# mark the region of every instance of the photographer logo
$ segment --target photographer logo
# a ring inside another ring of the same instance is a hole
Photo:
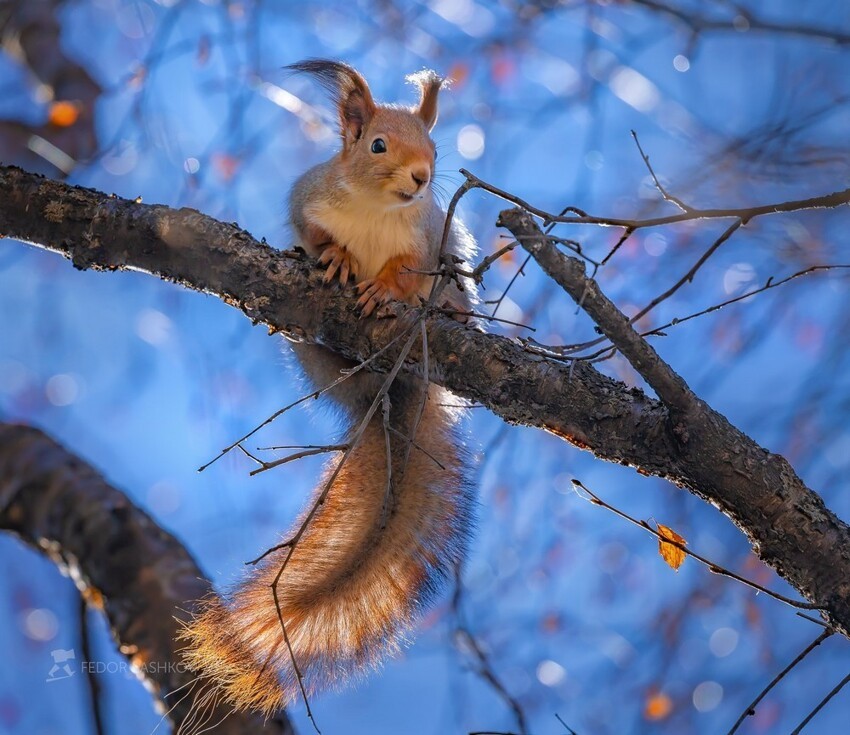
[[[69,662],[76,659],[74,649],[57,649],[50,652],[54,662],[45,681],[50,682],[68,678],[74,675],[74,670]]]

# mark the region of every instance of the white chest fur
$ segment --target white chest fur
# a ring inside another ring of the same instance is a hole
[[[306,217],[329,233],[337,243],[346,247],[358,262],[359,268],[357,272],[358,279],[374,278],[390,258],[405,254],[422,253],[427,246],[423,232],[424,212],[413,206],[382,209],[349,202],[342,206],[320,203],[308,205],[305,209]]]

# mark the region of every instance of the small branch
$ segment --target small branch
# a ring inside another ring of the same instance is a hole
[[[602,260],[601,263],[602,266],[606,265],[635,231],[633,227],[625,227],[625,228],[621,236],[615,244]]]
[[[743,301],[762,293],[773,289],[810,274],[834,270],[850,270],[850,264],[829,264],[809,267],[777,281],[770,277],[763,286],[684,317],[677,317],[666,323],[640,333],[640,337],[666,336],[666,331],[693,319],[721,310],[727,306]],[[522,344],[530,351],[556,360],[596,362],[601,358],[606,359],[615,353],[617,349],[611,345],[591,354],[577,355],[573,353],[607,341],[601,338],[583,343],[557,346],[539,343],[530,338],[522,338]]]
[[[571,727],[570,728],[557,712],[555,716],[559,722],[565,729],[567,735],[578,735]]]
[[[640,143],[636,131],[630,130],[631,134],[634,140],[640,154],[650,174],[657,189],[665,200],[673,204],[681,211],[685,213],[688,213],[694,210],[681,200],[669,194],[661,184],[652,167],[649,158],[645,153]]]
[[[632,316],[628,318],[628,323],[632,325],[649,313],[657,306],[671,297],[684,285],[692,282],[696,274],[713,254],[742,226],[741,220],[737,220],[726,229],[699,258],[693,266],[670,287],[651,301]],[[593,347],[604,342],[604,338],[598,338],[593,340],[563,348],[563,353],[568,354]],[[592,357],[583,357],[583,359],[592,359]],[[607,261],[607,256],[603,262]]]
[[[392,500],[393,478],[392,448],[390,434],[390,413],[391,401],[388,393],[385,393],[382,398],[382,426],[384,435],[385,443],[386,480],[384,497],[381,514],[381,529],[385,528]]]
[[[674,294],[684,285],[692,282],[696,274],[707,261],[743,224],[742,220],[737,220],[724,231],[681,278],[669,288],[650,302],[629,319],[632,325]]]
[[[834,270],[843,270],[850,269],[850,264],[831,264],[810,267],[797,272],[778,281],[774,281],[772,276],[763,286],[684,317],[674,319],[667,323],[644,332],[641,336],[661,335],[663,331],[691,320],[720,310],[730,305],[750,298],[756,295],[778,287],[796,279],[813,273]]]
[[[746,718],[755,714],[755,710],[757,706],[761,701],[783,678],[825,640],[834,634],[834,630],[826,629],[799,654],[778,674],[774,678],[757,696],[745,709],[729,731],[727,735],[734,735]]]
[[[487,655],[477,640],[468,629],[461,627],[456,630],[456,635],[462,639],[471,650],[477,662],[479,676],[483,678],[503,700],[511,710],[517,722],[519,735],[526,735],[527,731],[526,716],[518,702],[508,691],[495,673]]]
[[[198,468],[197,472],[202,472],[226,454],[237,447],[250,457],[261,464],[265,464],[251,455],[240,444],[274,421],[289,410],[311,399],[317,399],[323,394],[334,388],[364,368],[377,359],[403,337],[405,333],[400,333],[383,348],[345,372],[337,379],[323,388],[315,390],[280,409],[271,415],[246,434],[223,449],[214,458]]]
[[[498,299],[493,302],[484,302],[487,303],[495,303],[491,316],[494,320],[498,311],[502,303],[517,280],[519,276],[524,275],[524,270],[531,259],[531,255],[527,255],[511,279]]]
[[[513,251],[519,244],[515,239],[492,254],[483,258],[479,264],[472,272],[473,278],[480,284],[483,280],[483,274],[490,269],[493,264],[505,255]]]
[[[839,693],[844,686],[850,682],[850,673],[848,673],[827,695],[797,727],[792,731],[791,735],[798,735],[804,728],[817,714],[833,697]]]
[[[300,451],[279,459],[270,462],[264,461],[250,455],[249,456],[261,465],[258,469],[253,470],[249,474],[253,476],[290,462],[306,457],[320,454],[348,450],[348,444],[336,444],[334,445],[326,445]],[[238,446],[244,453],[248,454],[246,450],[239,444]]]
[[[704,565],[713,573],[733,579],[753,589],[794,608],[809,610],[818,610],[818,606],[811,603],[797,601],[774,592],[725,568],[690,550],[687,546],[663,535],[653,528],[646,522],[633,517],[604,501],[577,479],[571,479],[572,484],[587,493],[590,502],[606,509],[655,536],[659,541],[679,549]]]
[[[691,208],[686,212],[670,215],[641,219],[628,219],[589,215],[574,208],[567,209],[579,213],[572,215],[556,215],[534,206],[524,200],[479,179],[462,168],[460,172],[473,181],[476,187],[487,191],[517,206],[542,220],[544,225],[549,225],[554,223],[619,227],[635,230],[697,220],[724,219],[739,219],[745,225],[757,217],[779,213],[821,208],[834,208],[850,203],[850,188],[819,196],[800,200],[792,200],[779,203],[739,208],[713,208],[707,209]]]
[[[421,452],[435,463],[438,468],[445,470],[446,468],[433,454],[416,442],[411,440],[410,437],[405,434],[394,427],[390,426],[389,431],[400,438],[405,442],[409,444],[414,448]],[[452,407],[459,408],[467,408],[466,406],[460,405],[452,406]],[[441,405],[448,405],[446,404],[438,404]]]
[[[460,316],[488,321],[492,321],[506,324],[527,330],[533,332],[537,332],[535,327],[514,321],[472,311],[461,311],[454,309],[442,307],[437,309],[437,312],[448,315],[453,317]]]
[[[317,449],[328,445],[274,445],[276,446],[262,447],[257,447],[256,450],[259,451],[277,451],[287,449]]]

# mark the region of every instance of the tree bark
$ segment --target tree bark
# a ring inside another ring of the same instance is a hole
[[[668,404],[599,373],[591,364],[579,362],[568,365],[533,354],[511,339],[482,333],[437,313],[426,317],[431,379],[464,397],[484,405],[510,423],[540,427],[606,460],[632,466],[641,473],[665,478],[721,508],[744,531],[759,556],[824,612],[828,622],[845,635],[850,634],[850,529],[826,508],[821,498],[803,484],[786,461],[760,447],[696,397],[680,405],[681,392],[687,388],[667,372]],[[216,296],[243,311],[247,316],[293,338],[322,344],[352,359],[362,359],[387,348],[369,367],[386,372],[394,363],[400,340],[392,343],[416,311],[396,303],[388,310],[394,318],[360,320],[350,293],[321,283],[321,275],[301,253],[274,250],[234,225],[220,223],[193,210],[143,204],[48,180],[15,168],[0,168],[0,233],[64,254],[78,268],[109,270],[133,268]],[[419,370],[421,352],[412,351],[405,368]],[[644,370],[660,368],[648,352]],[[593,281],[583,276],[582,288],[599,289]]]
[[[187,621],[195,603],[211,590],[202,573],[186,549],[118,490],[109,485],[98,472],[35,428],[0,423],[0,529],[10,531],[69,571],[88,605],[104,610],[120,652],[128,658],[147,687],[157,695],[159,712],[165,713],[176,731],[188,714],[194,697],[183,697],[194,675],[182,665],[175,637],[180,621]],[[265,722],[259,717],[233,712],[224,706],[211,715],[210,724],[222,720],[215,732],[224,735],[271,734],[295,735],[285,714]]]

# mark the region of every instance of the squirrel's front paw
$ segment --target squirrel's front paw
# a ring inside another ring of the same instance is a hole
[[[357,266],[356,260],[354,258],[345,247],[333,244],[327,246],[321,253],[318,259],[320,264],[328,266],[323,279],[325,283],[331,282],[338,273],[341,285],[346,285],[350,276],[355,274]]]
[[[357,302],[362,311],[362,315],[368,317],[379,306],[393,299],[401,299],[405,296],[395,284],[379,277],[372,279],[367,279],[358,283],[357,287],[361,295]]]

